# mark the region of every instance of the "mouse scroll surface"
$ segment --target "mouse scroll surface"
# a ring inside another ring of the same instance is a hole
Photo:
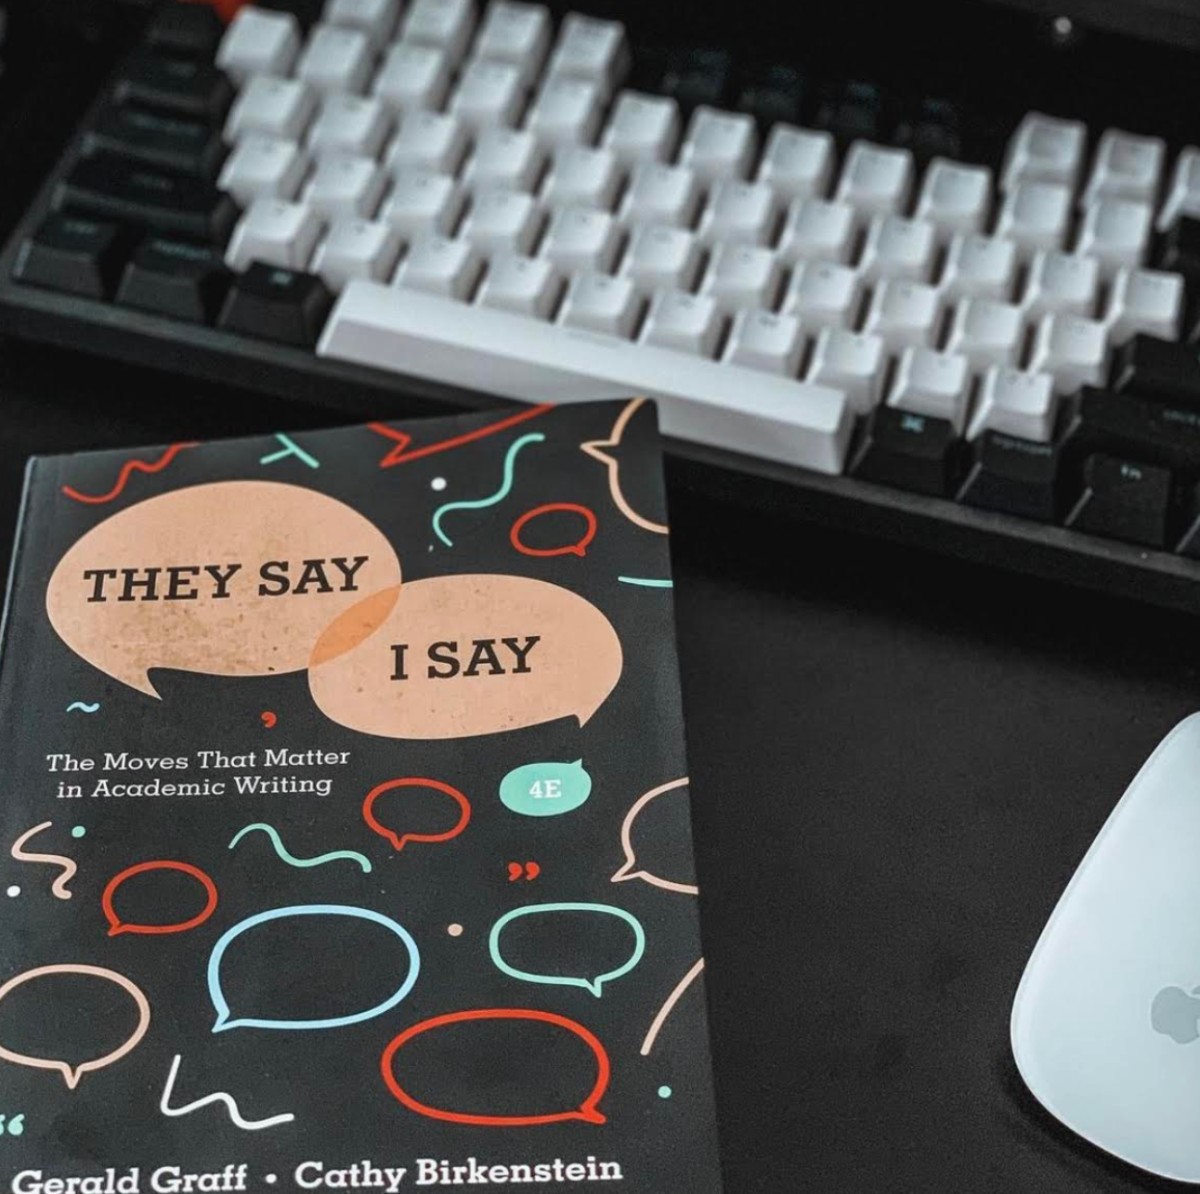
[[[1176,725],[1146,762],[1108,819],[1062,895],[1031,956],[1014,1001],[1010,1036],[1017,1067],[1033,1095],[1064,1125],[1101,1148],[1145,1170],[1182,1181],[1200,1183],[1200,713]]]

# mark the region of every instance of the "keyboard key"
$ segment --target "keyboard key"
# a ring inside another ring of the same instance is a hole
[[[560,323],[566,327],[605,334],[627,339],[633,336],[642,307],[642,303],[630,279],[585,270],[571,279],[559,317]]]
[[[216,176],[226,152],[219,133],[205,122],[126,107],[112,107],[104,110],[84,133],[83,152],[85,156],[110,156],[143,163],[172,172],[210,179]]]
[[[1179,337],[1184,299],[1183,279],[1178,275],[1159,271],[1122,269],[1117,270],[1110,286],[1104,321],[1109,330],[1109,343],[1121,346],[1139,332],[1162,339],[1175,340]]]
[[[673,154],[679,137],[680,119],[678,105],[671,99],[624,90],[618,98],[600,143],[613,151],[621,162],[629,166],[639,161],[668,161]]]
[[[841,328],[824,328],[818,334],[807,373],[807,381],[842,391],[852,410],[858,414],[865,414],[878,403],[882,390],[886,360],[886,345],[880,337],[868,334],[855,333]]]
[[[962,436],[971,381],[968,359],[958,355],[936,352],[930,349],[909,347],[901,353],[887,398],[887,405],[896,409],[947,420],[951,425],[956,436]]]
[[[614,265],[621,243],[620,229],[609,213],[583,207],[567,207],[554,212],[538,255],[551,259],[562,273],[574,273],[587,270],[610,272]]]
[[[582,146],[572,146],[558,149],[542,189],[542,199],[550,207],[582,206],[611,211],[624,174],[612,150]]]
[[[1097,451],[1127,457],[1164,468],[1195,471],[1200,455],[1200,412],[1131,394],[1120,394],[1086,386],[1072,406],[1063,439],[1063,452],[1075,462]]]
[[[781,260],[788,264],[804,261],[818,261],[828,263],[844,263],[849,260],[855,229],[855,211],[848,204],[817,199],[794,200],[786,215],[777,250]]]
[[[860,300],[860,289],[858,274],[848,267],[825,262],[809,262],[799,264],[794,271],[781,307],[782,312],[798,317],[805,327],[813,329],[826,328],[851,328],[856,321]]]
[[[386,166],[393,174],[414,169],[426,170],[449,175],[457,173],[467,149],[468,141],[467,130],[455,116],[436,112],[419,111],[406,114],[402,117],[400,127],[386,154]]]
[[[208,61],[214,56],[224,31],[224,26],[215,10],[208,5],[175,3],[161,6],[154,14],[147,25],[143,37],[145,44],[173,55]]]
[[[1166,232],[1180,216],[1200,217],[1200,149],[1190,146],[1181,151],[1177,157],[1169,186],[1161,207],[1156,225],[1157,231]]]
[[[799,372],[805,344],[800,322],[795,316],[775,314],[767,310],[746,309],[737,312],[733,319],[730,333],[723,359],[729,363],[795,378]]]
[[[912,154],[906,150],[892,149],[857,140],[849,149],[834,196],[835,200],[850,204],[863,216],[899,213],[907,206],[914,171]]]
[[[395,174],[393,192],[380,213],[380,220],[397,230],[407,240],[412,240],[424,232],[431,232],[441,236],[451,237],[457,227],[466,203],[466,197],[460,186],[450,177],[429,171],[414,169]]]
[[[547,79],[572,78],[596,84],[606,96],[624,81],[630,65],[630,54],[624,26],[617,22],[597,19],[577,13],[570,13],[563,19],[558,39],[547,70]]]
[[[712,299],[720,310],[731,313],[741,308],[772,309],[774,305],[781,279],[781,271],[777,260],[770,250],[755,246],[724,243],[716,246],[712,252],[700,293]]]
[[[550,45],[551,27],[549,12],[544,6],[510,0],[491,0],[473,48],[475,58],[511,64],[521,70],[521,84],[527,88],[541,70]]]
[[[650,304],[641,335],[643,343],[706,357],[715,355],[723,323],[717,305],[709,298],[678,291],[667,291],[656,294]]]
[[[471,39],[475,23],[474,0],[413,0],[402,23],[401,38],[403,42],[432,46],[444,49],[452,64],[457,64],[462,58]]]
[[[686,228],[693,224],[700,197],[700,183],[693,171],[683,166],[672,166],[652,161],[641,161],[634,166],[621,208],[621,219],[628,224],[669,225]]]
[[[701,106],[693,112],[678,160],[680,165],[689,168],[702,180],[710,182],[720,179],[746,179],[757,152],[757,135],[753,119],[748,116]]]
[[[974,439],[989,431],[998,432],[1027,441],[1048,443],[1052,438],[1057,410],[1057,400],[1053,387],[1053,379],[1047,374],[1024,372],[1008,367],[991,366],[983,375],[968,434],[969,438]]]
[[[1057,183],[1022,181],[1013,184],[1004,197],[997,219],[994,236],[1013,241],[1026,256],[1037,250],[1052,250],[1063,248],[1070,218],[1071,192],[1067,187]]]
[[[662,290],[693,290],[702,255],[698,242],[692,234],[682,229],[661,225],[644,225],[634,230],[620,269],[621,275],[630,279],[640,291],[645,293]]]
[[[208,64],[164,55],[142,49],[135,52],[121,68],[114,83],[113,96],[118,105],[135,105],[175,115],[197,118],[216,125],[223,119],[233,99],[233,88],[225,75]]]
[[[372,157],[349,155],[327,157],[319,163],[303,193],[303,203],[325,220],[347,216],[367,219],[373,217],[379,206],[386,184],[386,178]]]
[[[1087,457],[1083,466],[1083,491],[1065,521],[1068,526],[1093,534],[1151,547],[1164,548],[1168,542],[1168,518],[1171,502],[1172,477],[1168,470],[1104,454]]]
[[[380,44],[390,39],[395,31],[400,12],[400,0],[327,0],[322,18],[329,24],[361,29],[374,44]]]
[[[484,306],[506,310],[544,320],[552,317],[556,303],[562,291],[562,280],[550,261],[502,251],[491,259],[476,302]]]
[[[1134,393],[1162,399],[1200,410],[1200,361],[1193,346],[1169,342],[1138,333],[1115,354],[1113,373],[1113,386],[1119,393]]]
[[[1077,187],[1082,169],[1088,131],[1082,122],[1060,119],[1037,112],[1030,112],[1024,117],[1010,141],[1005,157],[1001,186],[1004,191],[1010,190],[1019,182],[1048,182],[1064,185],[1073,191]]]
[[[740,71],[737,97],[732,107],[753,117],[763,129],[797,125],[801,120],[807,88],[806,78],[797,67],[782,63],[769,63],[758,65],[752,63]]]
[[[1084,385],[1099,385],[1103,378],[1107,352],[1107,329],[1101,322],[1072,315],[1053,313],[1042,317],[1036,326],[1028,366],[1030,370],[1049,373],[1054,376],[1056,393],[1070,393]]]
[[[401,42],[391,46],[372,84],[372,93],[392,114],[431,109],[440,109],[448,96],[453,72],[449,56],[444,47]]]
[[[1190,289],[1200,283],[1200,219],[1193,219],[1187,216],[1180,216],[1161,239],[1154,260],[1156,267],[1162,270],[1179,273],[1184,277]]]
[[[269,198],[255,200],[244,213],[235,228],[225,255],[226,264],[234,271],[244,271],[253,260],[288,269],[299,270],[306,268],[322,229],[322,221],[317,213],[304,205]]]
[[[218,248],[151,235],[137,248],[125,269],[116,298],[119,304],[174,319],[195,323],[211,323],[216,319],[233,279]]]
[[[774,194],[766,184],[724,180],[713,185],[699,223],[698,234],[701,240],[710,245],[722,243],[765,245],[773,238],[778,218],[778,207]]]
[[[893,216],[873,217],[868,227],[856,269],[864,282],[873,283],[883,278],[904,279],[925,282],[930,275],[936,246],[933,225],[923,221]]]
[[[525,99],[521,71],[513,64],[474,58],[464,69],[449,105],[449,111],[471,130],[477,132],[493,124],[515,126],[521,114]]]
[[[14,277],[21,282],[96,299],[110,298],[119,279],[130,249],[128,234],[115,223],[62,213],[51,213],[22,244],[14,264]]]
[[[1159,138],[1145,137],[1109,128],[1103,133],[1098,143],[1090,174],[1081,199],[1085,206],[1101,196],[1153,203],[1156,198],[1165,158],[1165,143]]]
[[[973,443],[965,480],[957,499],[965,504],[1045,522],[1058,522],[1060,507],[1060,454],[1055,446],[988,430]]]
[[[299,22],[292,13],[270,11],[250,4],[240,10],[229,25],[217,53],[216,66],[240,86],[256,75],[286,76],[290,74],[300,51],[301,37]]]
[[[1120,267],[1136,268],[1144,261],[1152,225],[1152,209],[1149,203],[1110,197],[1100,197],[1088,204],[1083,213],[1083,219],[1076,241],[1075,252],[1098,260],[1104,277],[1109,277]]]
[[[308,149],[317,160],[329,155],[360,155],[377,159],[389,132],[390,119],[381,101],[350,94],[333,94],[326,97],[308,136]]]
[[[374,55],[369,36],[360,29],[322,24],[313,27],[296,68],[296,77],[324,96],[342,92],[361,96],[369,82],[374,62]]]
[[[937,333],[941,311],[938,292],[935,287],[908,281],[894,281],[884,279],[874,289],[863,326],[863,331],[880,337],[893,348],[908,346],[932,347]]]
[[[526,255],[532,251],[543,223],[543,215],[535,200],[528,194],[500,188],[490,188],[477,191],[458,236],[483,252],[506,251]]]
[[[341,217],[333,220],[314,255],[311,268],[334,293],[340,292],[351,279],[360,278],[382,281],[391,276],[401,248],[401,236],[399,230],[386,223],[369,221],[352,217]]]
[[[771,130],[755,179],[771,187],[777,195],[788,201],[812,198],[823,199],[827,194],[832,175],[834,159],[834,139],[830,133],[776,124]]]
[[[247,134],[234,149],[225,163],[218,180],[219,187],[233,196],[239,205],[247,207],[258,198],[294,199],[308,171],[308,159],[295,142],[262,134]]]
[[[955,236],[951,239],[938,283],[939,288],[947,301],[966,298],[980,298],[1006,302],[1013,291],[1017,265],[1016,247],[1011,241],[971,234]]]
[[[248,80],[231,109],[224,130],[225,139],[233,144],[249,133],[258,133],[295,141],[303,137],[316,111],[318,97],[307,85],[299,81],[272,75],[258,75]]]
[[[838,391],[646,344],[625,342],[516,315],[356,281],[345,289],[321,339],[319,355],[367,364],[536,402],[558,402],[642,394],[657,399],[664,433],[826,473],[840,472],[853,425],[845,399]],[[608,279],[614,287],[630,286],[628,279]]]
[[[568,76],[547,78],[527,116],[525,126],[540,142],[549,146],[564,146],[582,143],[591,144],[598,134],[603,111],[603,95],[599,83]]]
[[[1031,261],[1020,304],[1028,320],[1035,321],[1046,313],[1061,312],[1090,318],[1095,312],[1100,279],[1098,262],[1094,259],[1055,251],[1037,251]]]
[[[314,275],[254,262],[245,273],[236,278],[219,318],[220,328],[254,339],[263,339],[303,348],[315,346],[332,304],[332,297],[322,281]]]
[[[452,240],[431,234],[416,237],[393,278],[395,286],[460,300],[468,300],[478,280],[482,267],[482,259],[473,245],[466,240]]]
[[[913,217],[933,224],[941,238],[957,235],[979,234],[984,231],[990,207],[992,177],[990,169],[967,165],[936,157],[926,170]]]
[[[470,188],[477,189],[497,186],[526,192],[533,191],[540,180],[545,162],[545,152],[532,133],[497,126],[484,130],[479,136],[463,174],[463,182]]]
[[[959,473],[958,441],[949,421],[881,406],[871,412],[864,425],[858,450],[849,471],[856,477],[931,496],[948,496],[955,489]]]
[[[981,370],[993,365],[1016,367],[1020,358],[1024,333],[1021,309],[1013,305],[980,298],[969,298],[960,301],[954,308],[946,344],[946,351],[963,355],[971,360],[973,368]]]

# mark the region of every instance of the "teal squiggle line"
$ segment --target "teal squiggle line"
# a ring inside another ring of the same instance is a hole
[[[449,511],[461,509],[483,509],[501,501],[511,492],[515,458],[521,449],[529,443],[545,441],[545,435],[540,433],[530,433],[519,438],[511,444],[506,454],[503,469],[503,479],[500,488],[491,496],[476,500],[451,502],[443,505],[434,512],[432,523],[434,532],[446,546],[453,546],[452,540],[441,530],[441,519]]]
[[[300,859],[292,855],[284,846],[276,829],[267,823],[254,823],[241,828],[228,845],[232,850],[246,833],[255,830],[260,830],[268,835],[278,856],[289,865],[300,868],[308,868],[318,866],[339,859],[345,859],[357,862],[365,873],[372,872],[372,863],[363,855],[357,851],[343,850],[335,851],[320,855],[310,859]]]

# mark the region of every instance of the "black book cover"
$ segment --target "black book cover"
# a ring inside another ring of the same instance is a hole
[[[637,400],[354,427],[324,432],[34,459],[30,466],[0,647],[0,1185],[13,1194],[191,1194],[196,1191],[514,1189],[706,1194],[720,1190],[661,468],[653,404]]]

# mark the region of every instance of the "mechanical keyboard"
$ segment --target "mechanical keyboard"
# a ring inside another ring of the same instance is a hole
[[[99,95],[73,143],[0,258],[0,325],[10,332],[332,403],[406,395],[473,404],[489,394],[538,403],[647,393],[657,399],[674,455],[709,476],[750,479],[791,495],[807,516],[1193,609],[1200,579],[1200,360],[1194,347],[1200,286],[1200,148],[1034,110],[1022,115],[983,153],[972,151],[956,109],[928,98],[885,125],[872,87],[850,82],[801,103],[799,77],[784,64],[743,71],[718,52],[648,69],[620,21],[508,0],[329,0],[302,18],[282,4],[241,6],[226,26],[206,4],[165,3]]]

